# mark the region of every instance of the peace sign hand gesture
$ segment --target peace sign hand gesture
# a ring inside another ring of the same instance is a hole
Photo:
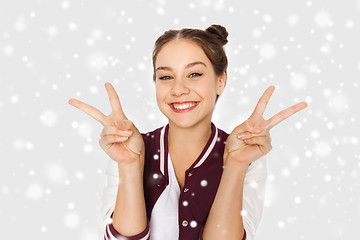
[[[263,114],[266,108],[268,102],[275,88],[274,86],[269,86],[259,100],[251,116],[244,122],[235,128],[228,137],[226,142],[224,154],[224,164],[230,159],[242,164],[248,164],[256,160],[270,151],[272,147],[269,130],[293,114],[307,107],[307,103],[305,102],[298,103],[281,111],[266,121],[263,117]]]
[[[119,98],[114,88],[110,83],[106,83],[105,87],[107,91],[112,109],[111,115],[106,116],[96,108],[91,106],[76,99],[70,99],[69,104],[88,114],[104,126],[104,127],[100,136],[99,144],[104,151],[116,162],[127,165],[139,161],[139,158],[143,168],[144,164],[144,156],[145,148],[143,139],[139,131],[130,120],[127,119],[122,109]]]

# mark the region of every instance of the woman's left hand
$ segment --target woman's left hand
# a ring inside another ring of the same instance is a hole
[[[269,86],[259,100],[251,116],[244,122],[236,127],[235,128],[228,137],[226,142],[224,154],[224,166],[229,159],[230,159],[238,163],[248,165],[262,156],[268,153],[272,148],[270,134],[269,132],[271,128],[295,113],[306,108],[308,103],[302,102],[296,104],[281,111],[266,121],[263,117],[263,114],[266,108],[268,102],[275,88],[274,86]]]

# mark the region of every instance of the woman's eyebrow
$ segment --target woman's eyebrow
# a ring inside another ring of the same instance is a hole
[[[207,67],[206,64],[200,61],[198,61],[191,63],[187,64],[185,68],[189,68],[199,64],[204,65],[206,67]]]
[[[206,64],[200,61],[198,61],[190,63],[185,66],[186,70],[188,68],[190,68],[196,65],[205,65],[203,66],[207,67]],[[156,71],[161,70],[172,70],[172,68],[167,66],[162,66],[157,68],[156,67]]]

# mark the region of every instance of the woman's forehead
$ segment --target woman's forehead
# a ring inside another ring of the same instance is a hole
[[[184,39],[177,39],[169,42],[165,44],[159,52],[157,56],[155,65],[157,69],[163,65],[175,64],[177,65],[182,64],[186,65],[190,63],[197,62],[202,62],[206,65],[209,65],[210,61],[201,47],[192,41]]]

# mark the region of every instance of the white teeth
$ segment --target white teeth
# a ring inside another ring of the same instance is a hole
[[[173,107],[178,110],[181,110],[190,108],[196,105],[195,101],[194,103],[188,104],[190,103],[182,104],[173,104]]]

